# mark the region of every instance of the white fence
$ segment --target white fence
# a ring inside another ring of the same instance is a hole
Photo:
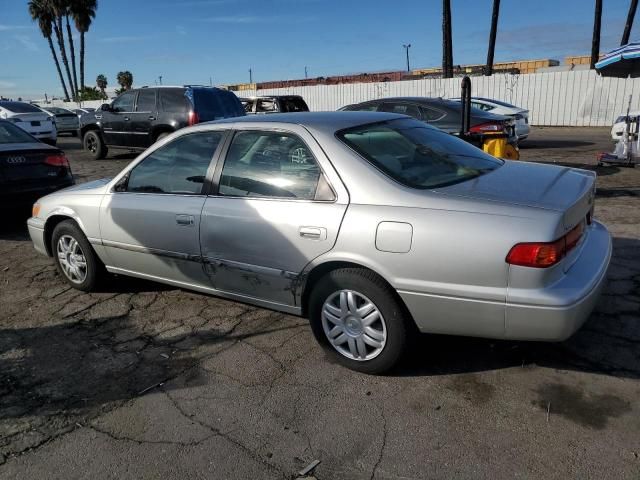
[[[521,75],[500,74],[489,77],[472,77],[472,95],[497,99],[530,109],[530,124],[544,126],[610,126],[615,118],[626,111],[629,95],[633,94],[632,109],[638,110],[640,105],[640,79],[626,79],[604,78],[591,71],[558,72]],[[313,86],[236,92],[238,96],[287,94],[295,94],[303,96],[312,111],[335,110],[345,105],[383,97],[401,96],[458,97],[460,93],[460,78],[448,79],[427,79],[407,81]],[[101,102],[85,102],[86,106],[98,106]]]

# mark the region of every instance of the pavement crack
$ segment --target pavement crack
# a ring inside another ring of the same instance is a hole
[[[383,435],[382,436],[382,442],[377,460],[373,468],[371,473],[370,480],[374,480],[378,468],[382,461],[382,460],[386,446],[387,438],[387,422],[383,407],[380,407],[380,412],[382,420]]]

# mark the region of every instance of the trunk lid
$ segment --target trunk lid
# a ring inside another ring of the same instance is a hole
[[[586,218],[593,208],[596,176],[594,172],[566,167],[511,161],[507,161],[499,168],[491,172],[471,180],[454,185],[433,190],[437,193],[487,201],[558,211],[563,213],[564,230],[569,230]]]
[[[63,154],[58,150],[44,145],[40,146],[36,144],[13,144],[11,148],[0,148],[0,178],[12,186],[21,185],[27,186],[33,182],[41,183],[45,180],[51,180],[51,183],[56,183],[69,174],[69,168],[64,166],[46,164],[47,157]]]

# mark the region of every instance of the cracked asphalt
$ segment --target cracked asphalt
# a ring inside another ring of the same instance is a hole
[[[614,253],[606,290],[586,326],[564,344],[545,344],[430,336],[420,337],[402,364],[392,375],[377,377],[359,374],[330,363],[316,344],[304,319],[143,281],[114,276],[100,293],[87,294],[68,288],[56,272],[52,260],[36,255],[29,240],[22,211],[3,222],[0,232],[0,478],[94,479],[111,478],[180,479],[231,478],[290,479],[314,460],[321,460],[311,475],[318,479],[431,478],[640,478],[640,168],[595,167],[595,152],[611,149],[607,129],[537,128],[521,150],[522,158],[584,166],[599,172],[596,215],[614,235]],[[83,154],[76,139],[60,139],[79,182],[112,175],[134,158],[128,154],[93,162]]]

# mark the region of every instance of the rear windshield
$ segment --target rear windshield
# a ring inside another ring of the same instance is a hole
[[[494,170],[504,163],[464,141],[412,119],[400,119],[354,127],[337,132],[338,138],[387,175],[406,186],[419,189],[431,189],[459,183],[479,176]]]
[[[21,102],[0,102],[0,107],[1,107],[15,113],[42,113],[42,110],[34,106],[27,103]]]
[[[245,109],[235,94],[227,91],[201,88],[195,88],[193,92],[194,105],[200,121],[208,121],[245,115]]]
[[[37,143],[38,141],[33,137],[20,128],[15,126],[8,122],[0,122],[0,144],[27,143]]]
[[[304,100],[300,97],[284,97],[280,99],[282,110],[282,112],[305,112],[310,110]]]
[[[43,109],[45,110],[56,115],[61,114],[67,114],[74,113],[70,111],[62,108],[56,107],[47,107]]]

